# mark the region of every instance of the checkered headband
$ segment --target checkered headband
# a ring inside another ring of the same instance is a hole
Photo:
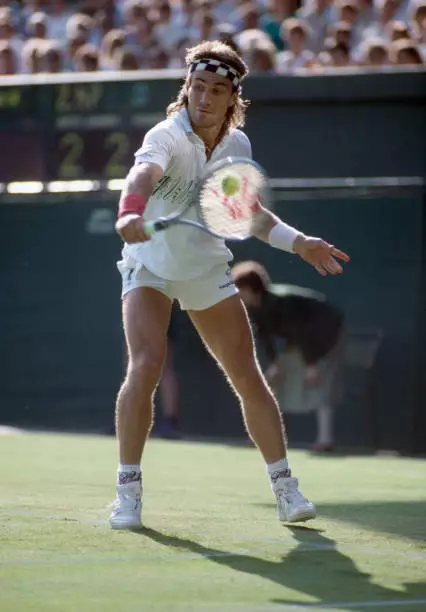
[[[237,90],[241,81],[241,77],[237,70],[231,66],[225,63],[215,59],[200,59],[191,63],[189,67],[189,75],[196,71],[207,71],[212,72],[227,78],[232,82],[233,90]]]

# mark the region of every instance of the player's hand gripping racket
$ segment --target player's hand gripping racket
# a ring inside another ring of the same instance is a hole
[[[260,210],[259,202],[265,208],[271,208],[271,197],[268,187],[268,179],[263,169],[255,162],[247,158],[229,157],[213,164],[203,177],[188,205],[180,212],[151,221],[147,221],[144,228],[146,234],[151,235],[177,224],[188,225],[198,228],[216,237],[236,241],[247,239],[253,235],[256,227],[256,219]],[[183,218],[191,206],[196,207],[198,221]]]

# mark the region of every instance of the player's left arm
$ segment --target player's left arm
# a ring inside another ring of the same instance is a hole
[[[323,276],[330,274],[340,274],[344,269],[337,260],[347,262],[351,259],[347,254],[320,238],[307,236],[302,232],[286,223],[259,203],[259,211],[257,215],[253,235],[273,247],[292,253],[296,253],[305,261],[313,266]],[[252,150],[250,140],[243,132],[239,132],[241,141],[242,155],[252,160]]]
[[[284,222],[276,215],[262,206],[260,206],[256,219],[253,235],[273,247],[278,249],[297,254],[305,261],[313,266],[320,275],[325,276],[329,273],[335,275],[344,271],[338,260],[349,262],[350,256],[322,239],[317,237],[307,236],[300,231]]]

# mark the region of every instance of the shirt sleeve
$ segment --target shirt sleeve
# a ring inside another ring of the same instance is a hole
[[[242,157],[252,159],[252,149],[250,141],[246,134],[240,130],[236,130],[238,146],[238,155]]]
[[[135,154],[135,164],[148,163],[155,164],[161,167],[164,172],[169,165],[173,156],[175,147],[175,142],[173,137],[169,130],[164,127],[155,127],[148,131],[144,138],[143,143],[139,150]]]

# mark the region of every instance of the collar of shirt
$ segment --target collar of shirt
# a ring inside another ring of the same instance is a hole
[[[199,136],[195,134],[192,128],[187,108],[182,108],[178,113],[179,121],[182,126],[184,130],[188,135],[191,140],[195,144],[200,145],[205,149],[205,144]],[[213,154],[215,154],[223,149],[229,141],[230,135],[231,134],[227,133],[216,146],[213,151]]]

